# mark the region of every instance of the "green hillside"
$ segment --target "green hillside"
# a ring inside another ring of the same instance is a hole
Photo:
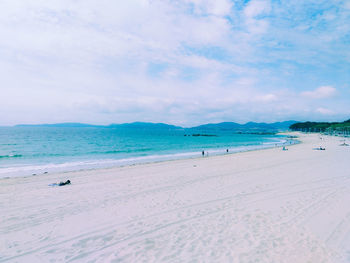
[[[350,118],[349,120],[342,122],[301,122],[290,125],[290,129],[294,131],[313,132],[324,132],[333,134],[335,133],[337,134],[350,135]]]

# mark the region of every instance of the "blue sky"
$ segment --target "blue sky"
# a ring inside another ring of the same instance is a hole
[[[269,122],[288,120],[340,121],[350,118],[350,1],[283,1],[260,0],[242,1],[218,0],[179,0],[175,1],[135,0],[124,1],[60,0],[2,0],[0,4],[0,73],[1,77],[0,116],[0,125],[27,123],[81,122],[101,124],[141,121],[161,122],[189,126],[210,122],[233,121],[242,123],[250,121]]]

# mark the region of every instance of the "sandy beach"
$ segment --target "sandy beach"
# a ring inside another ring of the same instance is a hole
[[[243,262],[350,262],[350,147],[340,146],[342,138],[310,134],[298,134],[301,144],[290,146],[287,151],[277,148],[194,159],[180,160],[105,169],[4,179],[0,179],[0,262]],[[50,188],[49,184],[71,179],[72,185]],[[325,151],[312,149],[320,146],[325,147]]]

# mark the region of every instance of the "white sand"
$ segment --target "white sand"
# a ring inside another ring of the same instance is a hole
[[[0,179],[0,262],[216,262],[350,262],[350,147],[340,147],[340,137],[325,137],[324,143],[315,135],[300,135],[303,143],[289,147],[289,151],[283,151],[279,148],[205,158],[174,161],[109,169],[60,174],[49,174],[24,178]],[[61,187],[48,187],[49,183],[70,179],[73,185]],[[325,146],[327,151],[316,151],[311,148]]]

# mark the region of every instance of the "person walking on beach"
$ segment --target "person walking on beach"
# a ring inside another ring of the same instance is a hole
[[[204,150],[203,149],[202,154],[203,158],[205,154]]]

